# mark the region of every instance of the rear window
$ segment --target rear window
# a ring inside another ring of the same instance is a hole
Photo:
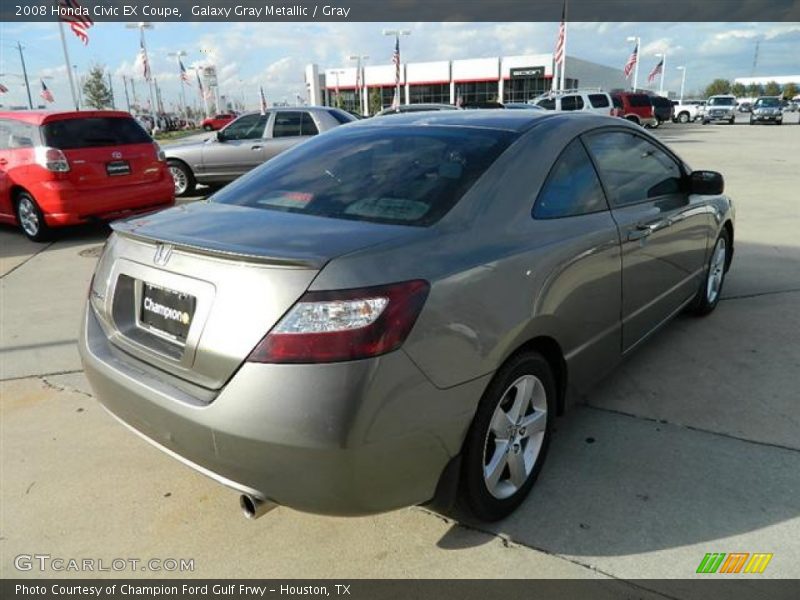
[[[731,106],[735,105],[735,98],[731,97],[721,97],[719,98],[712,98],[708,100],[708,106]]]
[[[151,143],[152,139],[140,125],[132,118],[95,117],[53,121],[45,124],[41,128],[44,145],[60,149],[76,149],[94,147]]]
[[[650,97],[646,95],[636,94],[632,94],[628,96],[628,101],[631,107],[651,107]]]
[[[372,128],[343,128],[300,145],[276,157],[214,195],[211,202],[350,220],[420,226],[427,226],[437,221],[450,210],[517,136],[512,132],[482,129],[437,127],[411,128],[376,127]]]
[[[600,108],[609,107],[609,102],[608,97],[604,94],[590,94],[588,97],[591,104],[593,108]]]
[[[349,123],[357,119],[356,117],[342,110],[333,108],[328,110],[329,114],[341,124]]]
[[[561,100],[561,109],[565,111],[581,110],[584,106],[583,100],[581,96],[564,96]]]
[[[548,99],[543,99],[537,102],[537,105],[547,110],[555,110],[555,99],[550,98]]]

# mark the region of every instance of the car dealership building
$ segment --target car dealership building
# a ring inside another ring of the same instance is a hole
[[[525,102],[552,88],[553,54],[545,54],[402,63],[400,68],[401,104],[427,103],[470,104],[489,102]],[[357,66],[322,69],[316,64],[308,64],[305,71],[308,102],[313,105],[338,105],[348,110],[359,111],[359,88],[362,95],[363,106],[374,108],[379,97],[381,107],[391,106],[395,93],[395,64],[365,65],[359,78]],[[565,83],[566,88],[587,87],[609,90],[629,87],[621,68],[614,68],[567,56],[566,60]]]

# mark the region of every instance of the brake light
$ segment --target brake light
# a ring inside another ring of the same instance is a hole
[[[252,351],[247,361],[263,363],[323,363],[362,359],[388,353],[400,347],[410,332],[426,300],[430,285],[421,279],[376,287],[331,291],[306,292]]]
[[[154,149],[156,153],[156,157],[158,161],[162,162],[166,162],[166,157],[165,153],[158,143],[157,142],[153,142]]]
[[[43,146],[37,146],[35,149],[35,162],[46,169],[52,172],[67,172],[71,169],[65,155],[61,150],[56,148]]]

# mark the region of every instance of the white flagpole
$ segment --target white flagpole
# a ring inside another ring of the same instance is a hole
[[[560,89],[563,91],[565,88],[566,57],[567,47],[567,5],[565,0],[564,11],[564,30],[563,47],[561,64],[560,69]]]
[[[76,110],[80,110],[78,100],[76,94],[71,64],[69,57],[63,25],[63,22],[59,20],[59,28],[63,51],[66,63],[66,69],[67,71],[71,94]]]

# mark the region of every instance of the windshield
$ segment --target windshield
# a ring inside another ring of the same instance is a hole
[[[516,137],[514,133],[487,129],[432,127],[370,127],[338,130],[318,137],[280,155],[214,195],[211,202],[350,220],[422,226],[430,225],[447,213]]]
[[[778,98],[759,98],[755,103],[755,108],[766,107],[780,107],[780,102]]]
[[[152,140],[139,123],[132,118],[112,117],[92,117],[52,121],[44,124],[41,128],[45,145],[63,150],[105,146],[152,143]]]
[[[723,98],[713,98],[708,100],[708,105],[713,106],[733,106],[735,103],[735,99],[731,97],[725,97]]]

